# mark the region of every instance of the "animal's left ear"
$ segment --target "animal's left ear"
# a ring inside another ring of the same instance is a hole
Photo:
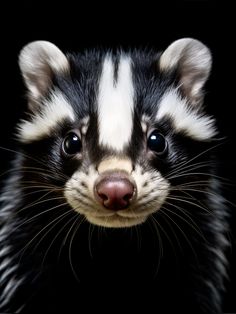
[[[197,40],[190,38],[184,38],[176,41],[171,44],[162,54],[160,58],[159,64],[160,70],[168,72],[173,70],[177,72],[180,88],[191,103],[196,104],[201,103],[202,99],[202,89],[209,75],[211,68],[212,60],[210,51],[204,44]]]

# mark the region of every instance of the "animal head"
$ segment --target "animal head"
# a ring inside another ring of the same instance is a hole
[[[32,42],[23,48],[19,57],[19,63],[28,93],[28,116],[18,124],[18,135],[23,151],[35,159],[40,160],[42,171],[35,181],[51,184],[61,188],[62,195],[71,209],[86,217],[88,221],[94,224],[107,227],[124,227],[136,225],[145,222],[149,216],[158,211],[164,206],[175,185],[175,170],[201,151],[202,147],[213,139],[217,132],[214,119],[203,112],[203,87],[209,75],[211,67],[211,55],[208,48],[196,39],[184,38],[172,43],[165,51],[160,53],[134,50],[129,52],[89,51],[82,54],[65,54],[53,44],[45,41]],[[33,158],[29,163],[34,164]]]

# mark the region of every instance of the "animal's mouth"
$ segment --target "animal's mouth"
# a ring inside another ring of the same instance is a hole
[[[122,214],[118,213],[120,212],[114,212],[116,213],[112,213],[101,215],[86,215],[87,220],[91,223],[100,226],[113,228],[131,227],[142,223],[146,221],[147,217],[146,215],[132,216],[132,217]]]

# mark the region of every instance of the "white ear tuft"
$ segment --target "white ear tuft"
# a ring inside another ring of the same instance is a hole
[[[47,92],[51,85],[52,77],[54,73],[64,72],[69,70],[69,64],[67,59],[65,55],[53,44],[49,42],[45,41],[35,41],[25,46],[21,51],[19,57],[19,65],[22,72],[25,83],[29,91],[29,97],[31,101],[36,102]]]
[[[184,38],[176,41],[171,44],[163,53],[160,58],[159,64],[161,71],[167,71],[176,70],[179,77],[180,88],[181,88],[186,96],[192,103],[197,104],[201,102],[202,98],[202,89],[209,75],[211,68],[212,61],[211,54],[209,50],[204,44],[197,40],[190,38]]]

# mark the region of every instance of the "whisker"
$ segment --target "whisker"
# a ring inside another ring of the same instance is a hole
[[[19,251],[18,254],[21,254],[20,258],[20,262],[27,248],[40,234],[52,224],[56,221],[59,220],[59,221],[64,218],[65,215],[69,213],[68,212],[64,213],[57,217],[53,220],[51,221],[44,227],[24,246],[24,248]],[[56,225],[55,223],[54,227]]]
[[[162,211],[162,212],[167,218],[171,220],[174,225],[178,228],[183,236],[190,247],[197,261],[198,261],[198,258],[196,253],[190,241],[183,230],[180,227],[165,211]],[[166,211],[166,207],[162,207],[165,209]]]
[[[53,210],[62,206],[66,206],[67,204],[68,203],[64,203],[57,205],[50,208],[44,211],[39,213],[28,219],[19,225],[15,228],[14,227],[13,232],[15,231],[24,225],[30,222],[36,218],[44,214]]]
[[[12,173],[16,172],[17,174],[20,173],[31,173],[41,175],[51,175],[55,176],[55,171],[49,170],[51,169],[35,167],[23,166],[18,166],[4,172],[0,174],[0,177],[10,173]],[[66,180],[70,178],[63,173],[58,173],[57,171],[57,176],[61,177],[64,181],[66,178]]]
[[[32,191],[25,194],[24,195],[24,196],[28,196],[39,193],[47,191],[49,192],[62,191],[64,190],[60,189],[53,189],[53,190],[46,187],[45,186],[42,190],[42,187],[43,186],[36,186],[32,188],[41,188],[41,189],[37,189],[36,191]],[[26,189],[27,189],[27,187],[23,188]]]
[[[153,224],[157,224],[158,226],[166,237],[170,244],[172,248],[175,255],[176,256],[175,248],[168,234],[158,221],[156,217],[155,218],[154,214],[151,214],[150,218],[152,219],[153,223]],[[157,214],[159,213],[154,213]]]
[[[164,208],[165,210],[165,208],[163,205],[162,207],[158,212],[159,215],[164,219],[174,236],[178,245],[178,246],[182,253],[183,251],[183,249],[176,233],[173,227],[168,220],[163,211]],[[175,252],[175,248],[170,239],[167,235],[167,233],[163,230],[165,229],[161,227],[161,224],[159,224],[160,228],[162,228],[162,230],[169,240],[170,243],[173,248],[173,249],[175,256],[177,256]],[[153,216],[154,218],[154,213]],[[157,223],[157,218],[156,221]]]
[[[211,161],[203,161],[205,162],[201,162],[190,164],[186,166],[182,167],[179,170],[178,167],[169,172],[167,176],[168,177],[175,174],[181,173],[185,171],[185,172],[190,170],[194,170],[202,167],[203,169],[203,167],[216,165],[218,163],[214,163]]]
[[[192,200],[196,202],[202,206],[204,207],[204,204],[198,199],[200,198],[197,198],[191,194],[186,191],[184,186],[184,189],[180,188],[175,191],[177,191],[182,193],[183,194],[187,195],[188,198],[185,199],[189,199]],[[184,198],[182,194],[181,197],[182,198]]]
[[[95,228],[95,226],[91,224],[89,224],[88,237],[88,244],[90,256],[93,257],[92,250],[91,241],[92,243],[92,235]]]
[[[70,214],[73,215],[67,222],[60,230],[55,236],[51,242],[45,253],[43,258],[41,268],[42,266],[42,269],[44,264],[49,251],[51,248],[53,244],[61,233],[66,227],[70,222],[77,218],[77,214],[75,217],[74,212],[71,211],[66,214]],[[63,218],[67,218],[67,215],[65,215],[60,221],[65,219]],[[51,229],[55,227],[56,226],[54,226],[50,228],[50,232],[51,230]],[[58,221],[56,224],[57,224],[60,222]]]
[[[205,237],[198,225],[194,222],[194,221],[187,213],[184,209],[174,204],[169,203],[165,203],[172,206],[173,206],[185,215],[191,222],[191,223],[186,219],[180,215],[170,209],[166,207],[165,206],[165,210],[166,210],[171,213],[177,216],[178,217],[192,228],[199,236],[203,238],[205,242],[207,242]]]
[[[224,144],[224,142],[220,142],[222,143],[219,143],[203,151],[192,158],[186,161],[184,161],[178,165],[175,169],[176,170],[180,169],[184,166],[188,164],[194,160],[195,160],[201,156],[214,149]]]
[[[42,177],[52,179],[52,177],[55,177],[55,174],[60,177],[60,174],[53,172],[51,172],[47,173],[46,171],[42,172],[41,172],[34,170],[26,170],[18,169],[17,171],[18,175],[20,173],[26,174],[24,173],[35,174],[42,176]],[[60,178],[63,179],[63,182],[66,178],[66,180],[69,178],[62,177]]]
[[[167,199],[167,200],[170,199],[170,200],[174,200],[190,204],[191,205],[192,205],[204,210],[204,211],[208,211],[206,212],[213,214],[208,210],[210,209],[205,207],[190,201],[185,199],[179,198],[175,196],[169,196],[168,194]]]
[[[73,240],[77,231],[79,228],[81,224],[84,220],[86,218],[82,219],[79,217],[81,216],[78,216],[78,217],[72,225],[68,233],[69,234],[71,230],[72,230],[74,226],[76,226],[74,231],[71,237],[69,245],[69,261],[72,272],[74,276],[78,283],[79,281],[79,279],[73,265],[72,258],[72,246]],[[82,220],[78,223],[79,219],[81,219]]]
[[[209,186],[209,180],[196,180],[194,181],[190,181],[181,183],[177,185],[170,187],[171,189],[182,188],[180,187],[191,186],[195,185],[199,186],[203,186],[201,185],[205,186],[205,185]]]
[[[183,177],[196,175],[197,177],[197,175],[200,176],[200,175],[203,176],[213,177],[219,179],[223,181],[224,180],[228,180],[222,177],[211,173],[195,172],[185,172],[187,173],[183,173],[176,175],[173,176],[168,178],[169,179],[173,179]]]
[[[141,247],[142,239],[139,225],[135,225],[135,227],[134,225],[137,239],[137,248],[139,252],[141,249]]]
[[[44,183],[43,181],[43,183],[38,181],[32,181],[34,180],[29,181],[21,180],[20,185],[19,183],[19,187],[22,189],[24,189],[29,188],[27,189],[38,187],[42,187],[53,188],[64,189],[61,187],[57,186],[53,184]]]
[[[151,222],[150,226],[153,226],[155,231],[157,235],[158,242],[160,251],[160,254],[158,256],[158,261],[156,266],[155,277],[158,274],[161,262],[161,258],[163,257],[163,245],[161,236],[159,230],[157,226],[158,223],[157,222],[155,223],[152,216],[151,215],[151,219],[147,221],[150,222]]]
[[[46,193],[35,201],[31,202],[33,203],[28,204],[24,207],[17,211],[17,213],[19,213],[23,211],[24,210],[29,208],[46,202],[58,200],[65,199],[65,197],[63,196],[54,197],[47,199],[42,199],[44,198],[49,195],[49,194],[53,192],[54,191],[50,191]]]
[[[219,195],[215,193],[211,192],[208,191],[210,190],[205,190],[203,191],[199,189],[187,188],[185,188],[184,191],[190,191],[194,192],[201,193],[213,196],[214,197],[218,197]],[[236,207],[236,203],[234,203],[228,200],[221,195],[220,196],[224,202],[225,202],[234,207]]]
[[[41,230],[37,235],[39,235],[40,234],[52,224],[56,221],[58,222],[50,228],[49,229],[48,231],[44,233],[44,234],[41,238],[37,244],[34,248],[33,252],[36,251],[37,247],[39,246],[42,241],[54,227],[56,227],[57,224],[65,218],[63,217],[67,217],[67,215],[69,215],[73,213],[74,212],[70,211],[64,212],[64,209],[61,210],[65,213],[61,213],[63,214],[57,217],[51,221],[42,229]],[[62,219],[59,219],[60,218]]]
[[[59,261],[62,251],[62,250],[66,243],[72,228],[73,228],[74,223],[73,223],[66,234],[66,235],[63,240],[61,244],[60,249],[58,255],[58,259]],[[76,215],[74,217],[77,221],[78,217],[81,217],[76,213]]]
[[[24,153],[20,151],[15,150],[1,146],[0,145],[0,149],[4,150],[5,151],[13,153],[24,157],[31,160],[35,161],[35,162],[40,164],[41,165],[45,166],[45,164],[41,161],[35,158]]]

